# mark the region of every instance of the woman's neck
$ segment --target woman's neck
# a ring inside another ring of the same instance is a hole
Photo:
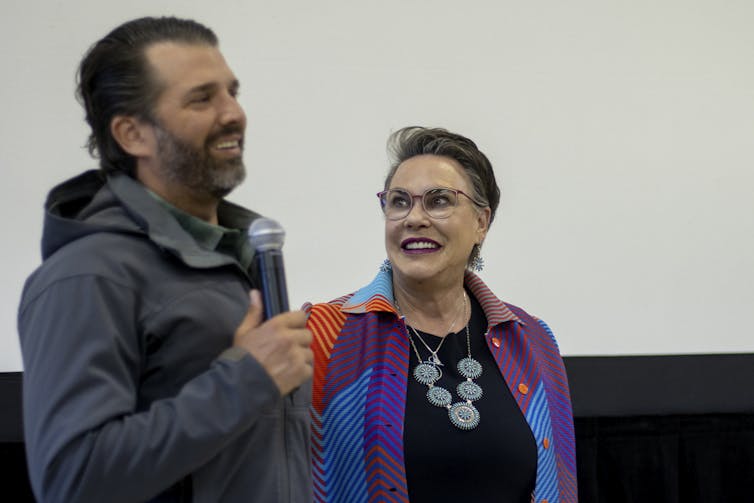
[[[457,331],[467,323],[469,314],[466,305],[465,293],[462,282],[451,287],[430,290],[425,288],[417,289],[407,288],[399,282],[394,282],[393,286],[395,299],[401,313],[406,319],[406,323],[418,330],[441,337]]]

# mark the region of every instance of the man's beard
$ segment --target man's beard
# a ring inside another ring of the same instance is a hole
[[[162,174],[171,182],[178,183],[198,194],[207,194],[219,199],[224,197],[243,181],[246,173],[242,157],[220,160],[212,157],[209,151],[211,145],[217,141],[220,137],[241,132],[237,127],[228,127],[209,137],[202,148],[196,148],[180,139],[159,124],[155,124],[155,128],[161,169]]]

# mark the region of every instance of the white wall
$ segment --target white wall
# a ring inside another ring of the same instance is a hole
[[[121,21],[143,15],[173,14],[196,18],[217,30],[223,51],[242,82],[242,102],[249,117],[246,161],[251,177],[231,198],[280,220],[289,232],[286,255],[292,303],[325,300],[352,290],[369,280],[384,256],[381,217],[374,196],[386,171],[385,139],[391,131],[408,124],[443,126],[474,138],[492,160],[503,189],[503,203],[486,245],[484,278],[500,296],[546,319],[556,331],[564,354],[684,353],[754,351],[751,317],[754,295],[754,4],[749,0],[570,1],[446,0],[192,1],[133,0],[129,2],[4,0],[0,6],[0,62],[4,72],[0,89],[0,164],[5,182],[0,208],[5,217],[0,272],[0,372],[22,369],[14,320],[23,281],[38,263],[43,201],[48,187],[95,164],[82,147],[87,133],[80,108],[73,97],[75,68],[87,47]]]

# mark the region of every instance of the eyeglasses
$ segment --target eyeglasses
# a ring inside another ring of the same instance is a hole
[[[447,218],[451,215],[458,204],[458,194],[465,196],[477,206],[485,206],[460,190],[439,187],[429,189],[419,196],[402,189],[391,189],[377,193],[385,217],[390,220],[399,220],[406,217],[412,210],[415,198],[421,198],[423,208],[429,217],[436,219],[442,219]]]

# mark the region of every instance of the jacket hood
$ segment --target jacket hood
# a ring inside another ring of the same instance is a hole
[[[138,227],[130,219],[126,218],[117,200],[106,188],[106,176],[98,170],[90,170],[63,182],[52,189],[47,196],[41,245],[43,260],[47,258],[64,245],[91,234],[103,232],[140,232]]]
[[[92,169],[62,183],[51,190],[47,199],[42,241],[42,257],[46,259],[66,244],[92,234],[104,232],[139,235],[150,240],[162,249],[170,252],[192,267],[213,267],[235,263],[231,257],[201,248],[190,234],[182,228],[178,222],[146,189],[143,185],[126,174],[120,173],[107,175]],[[218,221],[225,227],[245,230],[260,215],[223,199],[218,206]]]

